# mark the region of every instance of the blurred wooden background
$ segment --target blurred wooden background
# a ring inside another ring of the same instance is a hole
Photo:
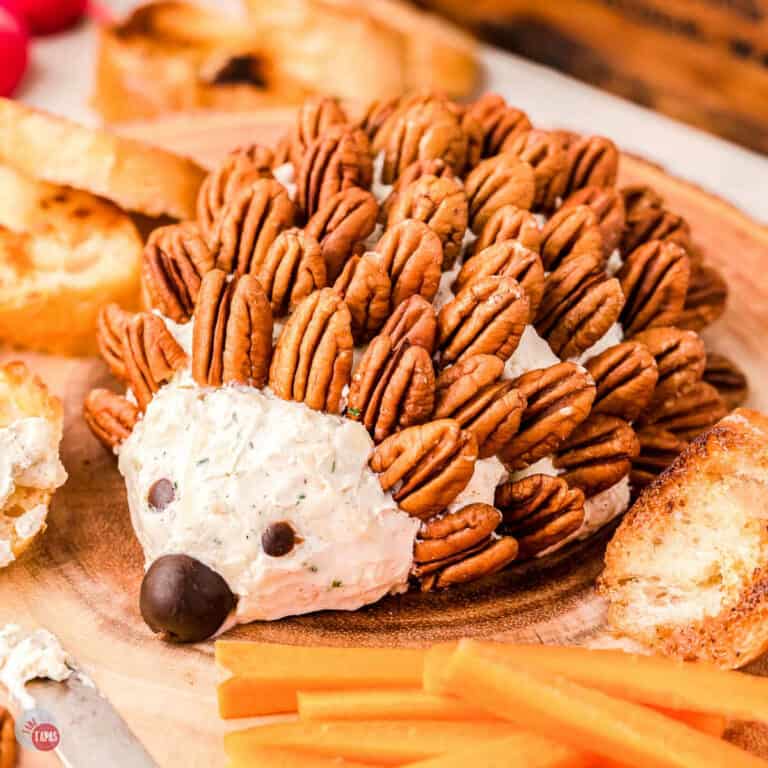
[[[595,85],[762,152],[768,154],[768,0],[470,0],[419,0],[418,5],[440,12],[469,27],[486,40],[566,72]]]

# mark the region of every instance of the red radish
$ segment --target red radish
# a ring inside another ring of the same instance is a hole
[[[0,9],[4,9],[7,11],[19,21],[22,27],[26,29],[26,22],[25,13],[22,4],[22,0],[0,0]]]
[[[27,66],[28,56],[28,36],[23,26],[10,11],[0,7],[0,96],[7,97],[13,93],[23,76]]]
[[[17,8],[25,18],[32,34],[37,35],[45,35],[65,30],[79,20],[85,12],[88,4],[87,0],[0,0],[0,5],[5,5]]]

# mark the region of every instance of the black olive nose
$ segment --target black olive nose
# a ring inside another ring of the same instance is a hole
[[[180,554],[173,554],[161,557],[153,563],[146,573],[142,582],[140,596],[140,610],[145,621],[154,632],[163,633],[167,639],[177,642],[196,642],[206,639],[216,632],[236,605],[236,599],[223,577],[195,558]]]

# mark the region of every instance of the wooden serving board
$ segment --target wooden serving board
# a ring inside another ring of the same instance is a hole
[[[223,765],[220,737],[226,727],[218,720],[215,701],[216,672],[210,643],[184,647],[166,645],[154,638],[139,616],[137,595],[143,569],[141,552],[130,527],[124,488],[113,459],[91,436],[80,415],[84,394],[94,386],[110,386],[110,376],[101,361],[69,359],[17,353],[3,356],[25,359],[65,403],[63,459],[71,477],[55,498],[46,535],[23,560],[0,573],[0,626],[9,621],[51,629],[88,671],[163,766],[210,767]],[[354,613],[326,613],[235,629],[231,636],[297,644],[408,645],[470,635],[556,643],[586,643],[601,634],[605,608],[591,587],[600,570],[606,534],[539,566],[513,569],[482,583],[435,595],[407,594]],[[753,386],[750,405],[768,410],[768,388],[761,385],[768,373],[768,358],[763,339],[768,323],[768,232],[727,203],[636,158],[623,157],[621,183],[644,182],[658,188],[673,209],[687,217],[708,258],[725,272],[732,290],[728,313],[705,334],[712,349],[729,353],[747,371]],[[233,146],[252,141],[272,142],[284,129],[291,114],[283,109],[250,115],[203,114],[123,127],[123,132],[195,157],[209,166]],[[733,735],[768,753],[768,741],[756,728],[743,728]],[[26,753],[22,765],[55,764]]]

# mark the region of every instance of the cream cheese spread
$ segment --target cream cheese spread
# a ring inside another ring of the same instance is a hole
[[[547,341],[540,336],[532,325],[526,325],[517,348],[513,354],[506,362],[504,370],[504,378],[515,379],[524,374],[534,370],[550,367],[561,362],[559,358],[553,353]]]
[[[365,428],[356,422],[312,410],[302,404],[281,400],[267,390],[236,386],[202,390],[193,384],[187,375],[180,375],[156,394],[143,417],[119,451],[119,469],[125,477],[133,525],[149,565],[163,554],[184,553],[201,561],[220,574],[239,598],[235,620],[243,623],[258,619],[268,620],[324,609],[352,610],[406,588],[418,522],[401,511],[366,464],[374,446]],[[282,520],[290,523],[301,541],[290,553],[281,557],[266,556],[260,540],[266,526]],[[152,484],[165,477],[174,484],[174,500],[160,512],[150,506],[148,496]]]
[[[49,421],[41,417],[26,417],[15,421],[0,430],[0,510],[6,505],[19,487],[36,490],[52,491],[65,483],[67,474],[59,458],[59,437],[55,428]],[[43,528],[47,514],[47,505],[40,503],[18,516],[12,517],[0,514],[0,568],[7,566],[15,560],[12,541],[24,541],[33,537]]]
[[[63,484],[67,476],[59,458],[58,437],[53,426],[49,421],[41,417],[28,417],[16,421],[0,430],[0,506],[4,505],[15,491],[17,486],[39,489],[53,489]]]
[[[34,679],[45,678],[57,681],[63,681],[69,678],[73,670],[72,661],[55,636],[47,630],[41,629],[28,633],[15,624],[10,624],[0,629],[0,682],[8,691],[10,696],[24,708],[34,707],[34,701],[25,689],[26,683]]]
[[[496,487],[505,481],[509,474],[505,466],[495,455],[489,458],[476,461],[473,474],[468,485],[447,509],[449,513],[456,512],[468,504],[481,503],[495,506],[495,493]]]

